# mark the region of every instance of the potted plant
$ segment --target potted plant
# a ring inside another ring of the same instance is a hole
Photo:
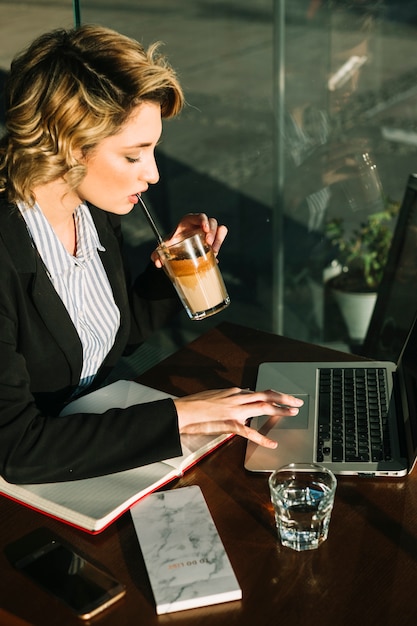
[[[365,337],[376,299],[378,288],[381,281],[388,256],[393,232],[393,223],[399,209],[399,203],[386,198],[382,210],[371,214],[348,232],[343,218],[335,218],[325,223],[325,235],[335,254],[335,260],[339,263],[340,273],[331,279],[328,283],[341,310],[342,315],[346,323],[351,341],[355,343],[361,343]]]

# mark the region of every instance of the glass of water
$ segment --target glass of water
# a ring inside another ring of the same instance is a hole
[[[274,507],[277,530],[282,545],[300,551],[315,549],[327,538],[337,481],[333,473],[325,467],[314,464],[293,463],[275,470],[269,477],[269,484],[272,502]]]

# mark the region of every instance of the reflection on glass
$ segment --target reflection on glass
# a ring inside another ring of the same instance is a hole
[[[396,200],[402,197],[408,174],[417,168],[417,82],[415,78],[417,3],[413,0],[242,0],[174,3],[168,0],[115,3],[79,0],[81,20],[112,27],[147,44],[160,39],[186,90],[188,106],[179,120],[166,124],[158,153],[161,181],[149,194],[150,208],[161,210],[157,218],[167,232],[182,214],[184,205],[192,211],[209,211],[230,228],[220,261],[233,303],[222,315],[224,319],[275,331],[272,293],[278,289],[272,277],[273,260],[283,254],[284,274],[278,278],[284,297],[284,334],[318,343],[345,342],[347,330],[337,313],[328,305],[322,279],[329,261],[324,250],[323,227],[327,218],[341,214],[355,224],[363,214],[377,209],[380,193]],[[30,0],[4,4],[5,19],[0,24],[0,79],[4,78],[13,55],[41,32],[73,23],[73,3],[69,0],[61,5]],[[285,56],[283,106],[285,113],[285,127],[278,127],[273,98],[273,70],[277,52],[273,27],[274,6],[282,5]],[[125,220],[126,242],[135,249],[134,272],[149,256],[142,214],[138,211]],[[274,205],[274,190],[278,174],[274,169],[274,142],[285,153],[283,203]],[[174,337],[190,338],[222,320],[208,320],[196,330],[184,316],[179,321]],[[272,221],[277,212],[284,220],[283,250],[273,238]],[[0,133],[5,119],[0,111]]]
[[[332,218],[343,218],[347,233],[356,229],[370,215],[384,210],[388,198],[398,201],[402,197],[409,172],[415,170],[417,140],[413,142],[414,133],[404,131],[417,125],[411,110],[416,106],[417,92],[415,84],[414,41],[417,22],[417,5],[405,0],[399,2],[346,0],[335,2],[314,0],[306,3],[286,3],[286,127],[280,138],[286,150],[285,229],[285,334],[323,343],[338,343],[338,347],[350,348],[346,324],[326,291],[325,280],[338,271],[324,237],[325,224]],[[395,51],[394,40],[401,49],[403,63]]]

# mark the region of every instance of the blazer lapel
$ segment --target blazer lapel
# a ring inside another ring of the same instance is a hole
[[[41,259],[33,245],[24,221],[16,206],[0,199],[0,234],[17,271],[21,276],[22,282],[27,282],[33,303],[49,331],[66,356],[71,372],[71,384],[78,385],[82,364],[82,346],[77,332],[66,309],[51,282]],[[104,362],[113,361],[125,347],[130,328],[130,310],[126,287],[126,279],[119,245],[120,219],[90,205],[91,211],[101,243],[105,249],[100,255],[111,286],[116,304],[119,308],[121,316],[120,327],[113,347]]]
[[[100,256],[112,289],[115,302],[120,311],[121,317],[121,326],[118,333],[126,336],[130,323],[130,307],[126,287],[126,276],[120,249],[121,241],[117,238],[122,235],[120,233],[120,218],[95,207],[89,206],[94,221],[96,226],[100,241],[105,250],[104,252],[99,252]]]
[[[82,346],[77,332],[62,301],[58,295],[49,278],[40,256],[33,245],[24,221],[17,208],[13,205],[2,202],[0,206],[0,231],[2,238],[16,269],[20,276],[22,285],[26,283],[33,303],[39,315],[43,320],[51,335],[65,354],[71,370],[71,384],[78,385],[82,364]]]

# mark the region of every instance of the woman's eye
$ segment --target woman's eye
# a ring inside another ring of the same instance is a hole
[[[138,158],[126,157],[127,161],[130,163],[136,163],[140,161],[140,160],[139,156]]]

